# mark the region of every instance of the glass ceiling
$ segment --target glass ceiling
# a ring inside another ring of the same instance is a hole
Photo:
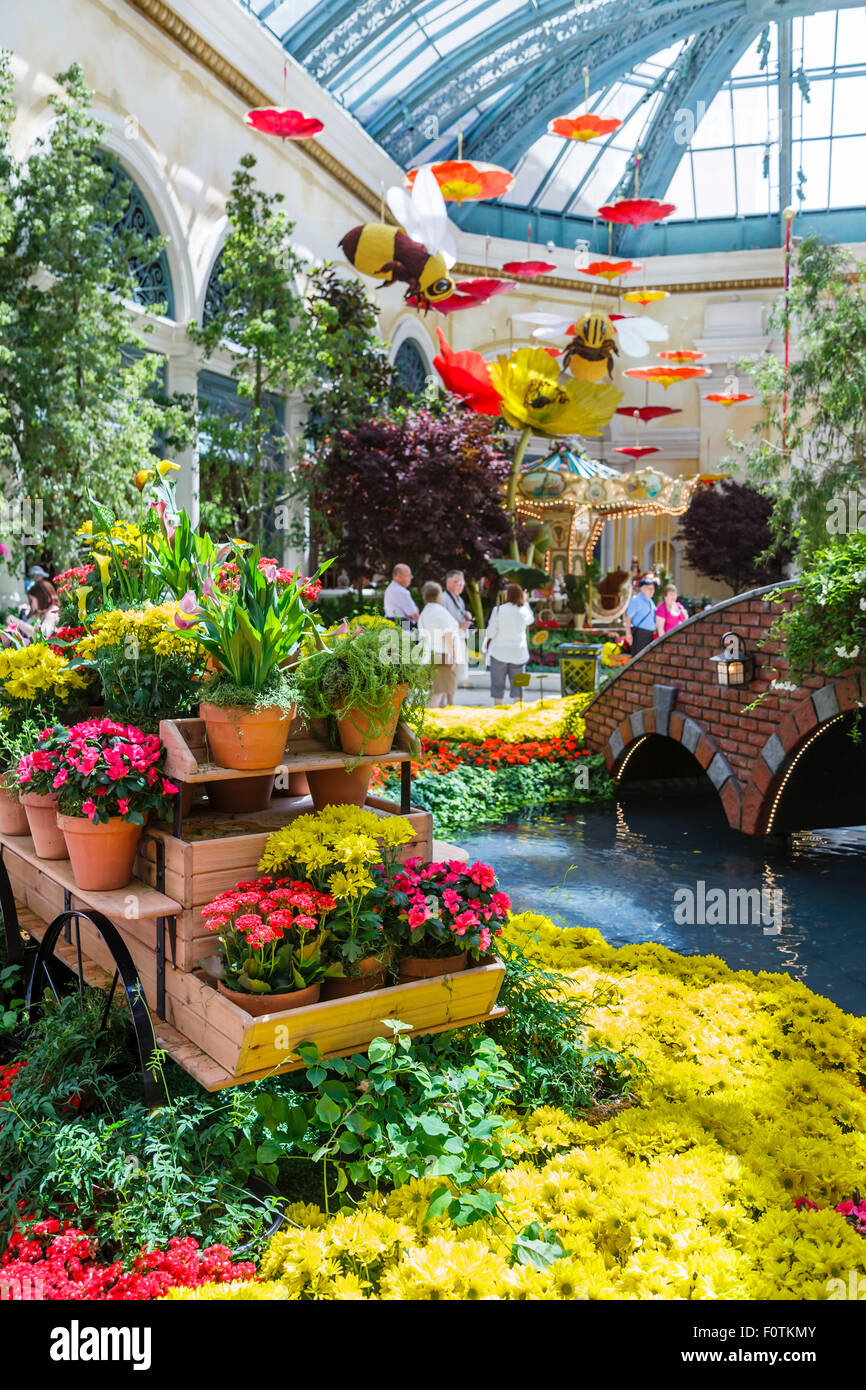
[[[617,249],[624,252],[778,244],[781,207],[790,202],[822,231],[855,237],[866,198],[866,13],[861,3],[829,7],[792,0],[587,0],[296,0],[238,0],[278,36],[288,51],[403,165],[456,156],[460,136],[464,157],[504,163],[517,177],[502,201],[452,208],[456,221],[473,230],[526,238],[528,211],[534,239],[569,245],[578,235],[607,250],[607,229],[592,224],[599,205],[634,191],[634,155],[640,153],[640,194],[676,203],[670,223],[652,229],[617,229]],[[611,136],[583,144],[546,134],[550,119],[587,110],[623,121]],[[583,97],[589,71],[589,104]]]

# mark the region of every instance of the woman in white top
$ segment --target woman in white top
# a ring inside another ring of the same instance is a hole
[[[506,676],[509,680],[511,699],[516,697],[513,677],[522,672],[529,659],[526,631],[534,621],[534,616],[520,585],[513,583],[508,585],[504,603],[494,608],[490,616],[484,648],[489,663],[491,682],[491,696],[496,704],[504,701]]]
[[[424,585],[422,592],[424,606],[418,618],[418,632],[435,664],[434,680],[429,704],[430,708],[443,707],[452,703],[456,688],[458,667],[462,653],[460,625],[442,603],[442,588],[437,582],[430,582]]]

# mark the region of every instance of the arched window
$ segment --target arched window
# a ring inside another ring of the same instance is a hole
[[[103,159],[112,176],[111,193],[121,185],[129,190],[124,210],[114,225],[114,231],[125,230],[133,231],[147,242],[157,240],[160,236],[156,222],[142,193],[130,176],[110,154],[104,154]],[[174,318],[174,297],[172,281],[166,252],[163,248],[156,259],[145,265],[132,260],[130,267],[135,283],[133,297],[136,303],[148,308],[158,305],[166,306],[164,311],[168,317]]]
[[[221,252],[217,257],[212,268],[205,292],[202,319],[203,326],[207,325],[222,309],[225,295],[225,287],[223,277],[223,258]]]
[[[405,390],[414,394],[421,394],[425,389],[429,375],[427,364],[420,350],[414,341],[406,339],[397,350],[393,363],[398,384]]]

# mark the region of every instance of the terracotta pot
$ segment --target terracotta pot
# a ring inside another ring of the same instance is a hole
[[[391,750],[401,708],[408,691],[408,685],[398,686],[379,708],[365,707],[357,708],[345,717],[337,716],[337,727],[342,748],[346,753],[369,755],[387,752]],[[381,724],[387,704],[391,704],[391,716],[383,733],[373,737],[367,737],[371,722],[377,727]]]
[[[52,860],[68,859],[68,853],[63,833],[57,822],[57,812],[58,798],[57,794],[46,795],[26,792],[21,794],[21,803],[25,808],[29,827],[37,857]]]
[[[298,797],[310,795],[310,791],[306,773],[302,772],[289,773],[288,778],[282,777],[283,785],[280,785],[280,778],[275,783],[272,795],[276,797]]]
[[[224,814],[258,812],[268,807],[274,785],[274,775],[270,773],[260,777],[241,778],[212,782],[207,784],[209,804],[216,810]]]
[[[365,802],[372,773],[372,765],[360,765],[348,773],[343,767],[307,771],[306,776],[315,811],[320,811],[329,805],[341,805],[345,804],[363,806]]]
[[[25,809],[5,788],[0,780],[0,834],[15,836],[25,836],[30,833]]]
[[[240,708],[219,708],[204,701],[199,708],[199,715],[205,721],[207,738],[211,754],[218,766],[241,770],[271,769],[280,764],[284,756],[289,727],[294,716],[294,705],[286,713],[278,706],[272,706],[253,712]]]
[[[314,984],[304,989],[291,992],[268,994],[253,994],[227,989],[222,980],[218,980],[217,985],[220,992],[239,1008],[256,1017],[284,1012],[318,1002],[321,984]]]
[[[350,977],[329,977],[321,984],[321,999],[342,998],[384,988],[386,981],[385,968],[381,959],[376,956],[371,956],[357,962],[358,975]]]
[[[465,951],[452,956],[432,959],[407,956],[401,959],[399,963],[398,979],[399,983],[406,983],[419,979],[429,978],[463,971],[466,966],[467,957]]]
[[[118,816],[112,817],[105,823],[94,823],[85,817],[57,814],[57,824],[63,832],[77,887],[87,891],[109,891],[122,888],[129,884],[142,828]]]

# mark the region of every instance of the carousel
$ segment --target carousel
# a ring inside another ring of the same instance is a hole
[[[672,519],[685,513],[699,484],[705,480],[700,474],[690,477],[672,477],[649,465],[626,474],[589,458],[564,443],[542,460],[529,460],[524,466],[518,487],[517,514],[521,521],[539,523],[526,560],[545,568],[557,593],[564,589],[567,575],[587,576],[594,552],[606,524],[613,525],[613,566],[595,585],[589,584],[586,609],[588,625],[617,623],[622,617],[633,591],[633,556],[641,556],[646,543],[654,541],[656,562],[670,572]]]

